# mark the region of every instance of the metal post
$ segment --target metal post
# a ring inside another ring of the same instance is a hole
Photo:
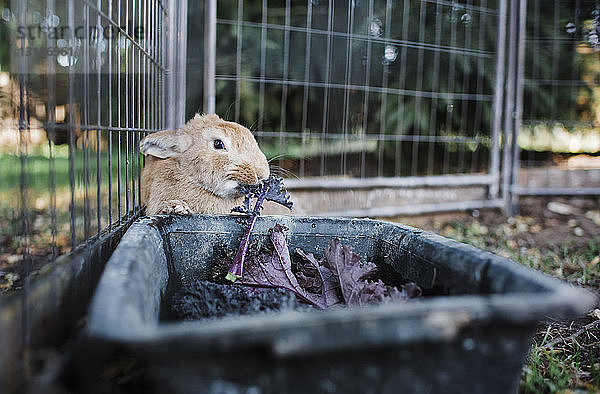
[[[513,129],[513,165],[511,181],[510,203],[510,210],[515,211],[518,201],[518,188],[520,165],[520,148],[517,141],[521,129],[523,109],[523,86],[525,66],[525,51],[526,29],[526,22],[527,0],[520,0],[519,19],[519,27],[517,49],[517,68],[515,86],[516,84],[516,104]]]
[[[169,0],[166,7],[167,13],[165,20],[165,34],[166,38],[165,43],[166,68],[165,77],[165,91],[166,89],[165,114],[166,128],[171,129],[176,128],[175,112],[174,103],[176,102],[175,97],[174,74],[176,40],[176,17],[175,13],[176,7],[176,0]]]
[[[495,90],[493,102],[493,113],[492,136],[491,159],[489,172],[493,177],[489,192],[490,198],[494,199],[498,198],[499,193],[500,155],[500,135],[502,124],[502,110],[504,87],[505,60],[506,32],[506,22],[507,0],[502,0],[499,5],[497,46],[496,53],[496,72]]]
[[[28,375],[29,367],[28,351],[31,344],[31,333],[30,318],[31,310],[27,308],[30,286],[30,261],[29,250],[30,234],[28,186],[28,140],[30,128],[29,109],[29,70],[30,64],[27,56],[20,55],[18,61],[19,99],[17,111],[19,121],[18,126],[18,145],[17,150],[20,158],[19,203],[21,224],[19,245],[22,251],[21,255],[24,272],[23,287],[21,294],[22,305],[24,306],[21,317],[22,340],[21,347],[23,360],[25,367],[25,375]],[[17,19],[21,26],[26,26],[28,7],[27,2],[19,2],[17,10]],[[20,48],[27,48],[29,44],[25,38],[19,38]]]
[[[514,120],[515,110],[515,100],[517,64],[517,39],[519,31],[518,23],[519,3],[516,1],[512,1],[510,11],[510,22],[509,27],[511,40],[509,41],[508,56],[508,67],[506,81],[506,91],[504,113],[503,153],[502,178],[502,195],[506,212],[512,214],[512,207],[510,191],[512,176],[511,172],[513,168],[512,164],[513,154],[511,147],[514,142],[513,140],[514,134],[513,129],[515,124]]]
[[[188,0],[179,0],[179,6],[177,12],[179,21],[177,35],[177,52],[176,54],[178,62],[177,79],[177,109],[176,122],[178,127],[186,123],[186,83],[187,51],[187,30]]]
[[[216,92],[215,88],[216,66],[216,44],[217,10],[217,0],[207,0],[205,8],[205,24],[204,47],[204,75],[203,79],[204,88],[203,107],[204,113],[209,114],[215,113],[215,101]]]
[[[166,127],[173,129],[182,126],[185,122],[185,100],[186,96],[185,81],[186,54],[187,36],[187,0],[169,0],[168,4],[167,29],[167,94]]]

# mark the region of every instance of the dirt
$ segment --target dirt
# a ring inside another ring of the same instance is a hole
[[[568,239],[575,245],[585,245],[591,238],[600,237],[600,205],[597,199],[539,199],[529,198],[522,200],[521,215],[531,217],[541,228],[539,232],[534,232],[523,238],[530,244],[540,247],[560,244]]]
[[[23,289],[25,277],[33,278],[38,275],[41,269],[55,261],[55,254],[50,250],[45,249],[39,250],[35,250],[34,253],[26,255],[22,253],[23,247],[13,248],[6,248],[0,247],[0,295],[9,295],[17,292]],[[10,236],[0,240],[1,244],[3,241],[10,242]]]
[[[16,293],[24,287],[24,277],[34,278],[45,267],[55,261],[57,257],[70,252],[70,239],[69,232],[63,227],[58,227],[56,235],[52,231],[52,214],[46,210],[31,210],[27,221],[28,233],[26,237],[21,235],[22,220],[15,218],[8,220],[0,215],[0,296]]]
[[[221,284],[198,280],[181,289],[174,295],[171,310],[173,319],[190,320],[197,320],[264,313],[295,309],[299,306],[294,294],[288,290],[275,288],[254,288],[229,284]]]
[[[518,215],[512,218],[507,216],[498,210],[476,210],[463,213],[453,213],[416,217],[397,217],[392,220],[444,235],[448,232],[448,226],[455,226],[459,224],[466,226],[472,226],[475,222],[484,227],[491,234],[489,246],[494,246],[492,238],[500,238],[493,230],[499,228],[503,230],[504,239],[507,243],[528,248],[542,248],[553,247],[563,244],[566,240],[576,246],[586,245],[591,239],[600,237],[600,199],[594,198],[552,198],[529,197],[521,199],[519,203],[520,207]]]

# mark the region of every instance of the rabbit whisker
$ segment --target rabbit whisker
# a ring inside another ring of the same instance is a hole
[[[292,171],[276,165],[272,164],[271,163],[270,168],[271,172],[275,174],[283,177],[299,179],[299,177]]]
[[[274,160],[287,156],[289,156],[285,154],[281,154],[270,158],[267,162],[270,163]]]
[[[249,130],[253,130],[256,125],[257,125],[258,121],[258,119],[256,120],[249,126],[248,127]]]

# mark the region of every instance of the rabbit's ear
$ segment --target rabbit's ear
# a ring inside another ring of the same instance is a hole
[[[193,141],[191,136],[182,130],[164,130],[146,136],[140,143],[140,151],[144,154],[153,156],[162,159],[174,157],[186,151],[191,145]]]
[[[212,123],[217,122],[222,120],[218,115],[214,114],[206,114],[202,115],[198,113],[194,116],[194,120],[197,121],[205,123]]]

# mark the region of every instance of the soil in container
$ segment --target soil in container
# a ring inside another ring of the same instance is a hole
[[[280,312],[284,310],[319,309],[359,306],[384,302],[404,302],[422,297],[423,292],[417,284],[397,278],[393,282],[386,282],[378,267],[352,251],[351,247],[344,245],[336,238],[332,239],[320,260],[310,253],[297,249],[291,254],[288,248],[282,226],[276,225],[271,229],[268,241],[260,243],[255,242],[249,247],[243,276],[233,284],[226,278],[232,263],[226,256],[216,259],[217,263],[213,265],[210,280],[197,280],[177,290],[168,304],[170,320],[195,320],[221,318],[230,316]]]

